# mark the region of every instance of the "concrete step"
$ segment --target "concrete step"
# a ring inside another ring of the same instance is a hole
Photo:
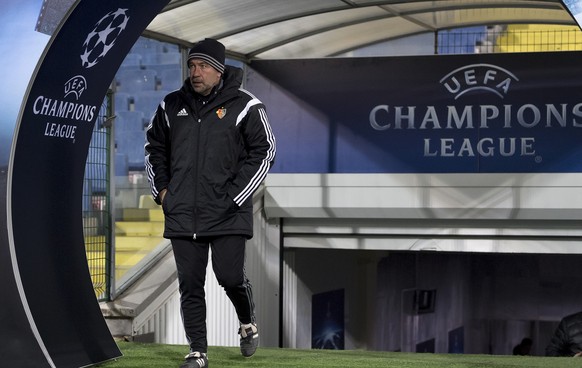
[[[163,239],[162,237],[133,236],[117,236],[115,242],[116,252],[130,252],[144,250],[148,252],[152,251]]]
[[[115,232],[116,236],[124,235],[129,236],[146,236],[161,237],[163,233],[164,227],[164,223],[159,221],[152,222],[146,221],[116,221],[115,226]]]
[[[159,208],[123,208],[122,213],[123,221],[164,221],[163,209]]]
[[[117,279],[134,266],[158,246],[164,239],[160,236],[155,237],[143,236],[128,236],[118,235],[115,239],[116,248],[115,255],[115,273]],[[94,236],[92,237],[86,237],[87,250],[86,253],[92,278],[99,278],[104,271],[102,262],[94,262],[105,259],[104,236]]]

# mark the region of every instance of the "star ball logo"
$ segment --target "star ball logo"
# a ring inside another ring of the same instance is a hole
[[[129,17],[126,13],[128,9],[122,9],[120,8],[115,11],[110,12],[98,21],[93,29],[88,35],[83,45],[83,50],[80,56],[82,61],[82,66],[88,69],[96,65],[111,49],[114,45],[117,38],[125,29],[127,25]]]

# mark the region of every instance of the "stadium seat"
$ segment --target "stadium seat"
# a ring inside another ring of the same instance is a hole
[[[140,67],[141,65],[142,56],[138,53],[131,53],[127,54],[121,65],[121,67]]]
[[[159,53],[158,56],[158,60],[157,64],[169,65],[173,65],[180,66],[181,64],[182,57],[180,53],[174,52],[167,52],[163,53]]]
[[[168,92],[169,91],[163,90],[159,90],[155,91],[140,91],[135,94],[134,109],[136,111],[141,111],[144,115],[148,122],[150,118],[154,113],[160,103]]]
[[[133,130],[131,131],[127,131],[117,138],[118,145],[117,150],[118,153],[127,155],[127,160],[128,170],[132,170],[141,171],[145,170],[144,165],[144,159],[145,153],[144,149],[145,139],[145,132],[142,130]]]
[[[87,163],[85,169],[85,180],[89,182],[90,187],[90,194],[103,194],[107,192],[107,165],[100,163]]]
[[[116,112],[129,111],[130,109],[130,103],[132,98],[130,93],[126,92],[116,92],[114,95],[114,109]]]
[[[116,178],[117,177],[126,177],[128,174],[128,160],[127,155],[122,153],[116,152],[114,157],[115,165],[114,170]]]
[[[143,55],[147,53],[155,53],[164,51],[164,43],[150,38],[140,37],[136,42],[132,48],[130,53],[139,53]]]
[[[116,76],[117,92],[123,92],[132,93],[136,91],[152,91],[156,89],[156,70],[140,70],[126,70],[128,71],[120,70]]]
[[[182,73],[182,69],[179,67],[173,67],[171,68],[165,69],[158,73],[159,77],[160,84],[160,88],[164,90],[169,90],[169,91],[178,89],[182,86],[183,82]]]
[[[92,210],[91,203],[91,196],[92,192],[91,188],[91,184],[90,180],[86,179],[83,182],[83,186],[82,207],[82,211],[84,212],[88,212]]]
[[[94,131],[92,135],[90,144],[88,149],[88,153],[86,161],[89,163],[103,164],[107,164],[107,156],[106,139],[106,134],[101,130],[97,131]]]
[[[162,42],[160,43],[161,47],[160,50],[165,53],[180,53],[180,47],[176,44],[174,44]]]
[[[120,133],[127,131],[144,130],[144,113],[140,111],[120,111],[116,113],[115,128],[115,132],[116,136]]]

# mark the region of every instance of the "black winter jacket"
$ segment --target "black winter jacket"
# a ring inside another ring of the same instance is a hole
[[[573,356],[582,351],[582,312],[581,312],[564,317],[561,321],[559,325],[555,332],[555,333],[546,349],[546,356]]]
[[[241,88],[242,70],[227,65],[220,87],[214,89],[207,103],[198,112],[194,102],[196,97],[188,79],[181,89],[168,94],[160,104],[147,129],[147,135],[145,164],[154,200],[160,205],[159,193],[164,189],[168,189],[162,205],[165,217],[164,238],[231,235],[242,235],[250,238],[253,234],[252,196],[266,176],[275,156],[275,139],[272,133],[263,104],[254,96]]]

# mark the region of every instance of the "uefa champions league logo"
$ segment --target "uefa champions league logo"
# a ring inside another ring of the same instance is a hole
[[[81,57],[83,67],[90,68],[96,65],[111,49],[114,45],[117,38],[126,27],[129,19],[129,17],[126,13],[128,9],[122,9],[120,8],[115,11],[110,12],[97,22],[94,29],[89,33],[83,45],[83,49]]]
[[[502,98],[507,94],[512,83],[520,80],[515,75],[506,69],[492,64],[472,64],[454,70],[448,74],[439,81],[446,89],[450,93],[454,95],[455,100],[466,93],[473,91],[484,91],[493,93]]]
[[[84,76],[78,75],[73,77],[66,82],[64,86],[64,98],[71,94],[75,96],[76,100],[79,100],[82,94],[87,88],[87,82]]]

